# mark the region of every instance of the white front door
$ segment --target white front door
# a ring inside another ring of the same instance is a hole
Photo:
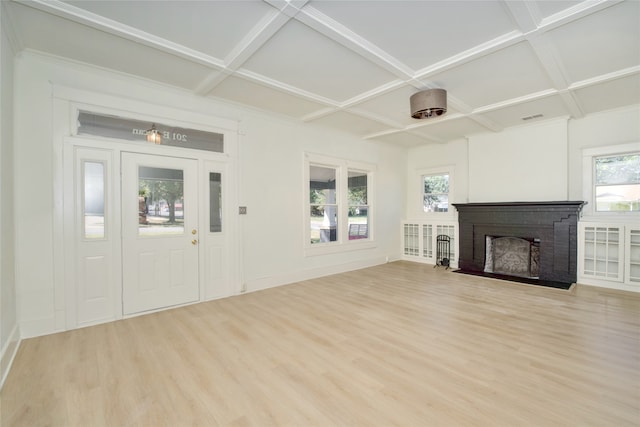
[[[122,237],[123,314],[127,315],[197,301],[199,297],[198,267],[198,250],[199,244],[198,217],[197,160],[189,159],[123,152],[121,157]]]

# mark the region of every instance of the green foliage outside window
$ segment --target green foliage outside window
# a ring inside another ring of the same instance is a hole
[[[448,212],[449,188],[449,174],[440,174],[438,175],[427,175],[423,177],[423,207],[425,212]]]
[[[602,212],[640,212],[640,153],[631,153],[628,154],[595,158],[595,188],[596,210]]]

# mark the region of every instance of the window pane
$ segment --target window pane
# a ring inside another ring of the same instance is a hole
[[[596,181],[596,185],[625,184],[640,184],[640,154],[631,154],[627,155],[601,157],[595,159]]]
[[[348,171],[348,201],[350,206],[357,205],[367,205],[367,173],[364,172]]]
[[[595,158],[596,206],[596,211],[605,212],[640,212],[640,153],[629,153],[631,154],[601,157]]]
[[[108,115],[99,114],[81,110],[78,115],[78,135],[86,134],[122,140],[141,141],[151,142],[147,137],[151,129],[152,123]],[[174,127],[157,123],[153,124],[159,137],[154,143],[165,145],[224,153],[224,134]]]
[[[336,203],[337,194],[336,187],[336,180],[337,172],[336,168],[316,166],[310,166],[309,170],[310,176],[309,188],[310,192],[310,240],[312,244],[337,241],[337,213],[338,209]]]
[[[424,199],[423,208],[425,212],[448,212],[449,174],[441,174],[439,175],[428,175],[423,177],[423,193]]]
[[[369,236],[368,206],[351,206],[349,209],[348,223],[349,231],[349,240],[364,239],[368,238]]]
[[[210,232],[222,232],[222,200],[221,173],[215,173],[211,172],[209,178],[210,206],[209,205],[210,213]]]
[[[634,184],[632,185],[614,185],[596,186],[596,211],[623,212],[640,212],[640,184]]]
[[[337,205],[312,205],[310,208],[310,242],[313,244],[337,241]]]
[[[149,236],[166,235],[175,235],[184,234],[184,219],[183,192],[184,182],[182,170],[167,169],[141,166],[139,170],[139,235]]]
[[[323,204],[327,203],[331,204],[335,203],[336,197],[336,169],[332,168],[315,166],[310,166],[310,181],[309,185],[310,191],[310,204]]]
[[[101,239],[105,237],[105,214],[105,187],[104,164],[96,162],[83,162],[84,174],[83,180],[84,192],[84,205],[83,209],[84,223],[84,237],[88,239]]]
[[[424,196],[424,212],[448,212],[448,195],[426,194]]]

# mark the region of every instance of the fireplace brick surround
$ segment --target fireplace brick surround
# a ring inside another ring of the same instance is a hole
[[[481,275],[496,276],[484,271],[486,244],[486,236],[499,237],[517,237],[527,239],[540,239],[539,279],[531,281],[541,285],[567,288],[576,281],[577,265],[577,223],[584,201],[557,201],[552,202],[467,203],[454,205],[458,211],[459,229],[459,272]]]

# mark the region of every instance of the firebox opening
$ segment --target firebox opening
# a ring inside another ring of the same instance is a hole
[[[484,272],[505,275],[535,279],[539,278],[540,266],[540,238],[525,238],[510,236],[485,236],[486,244]]]

